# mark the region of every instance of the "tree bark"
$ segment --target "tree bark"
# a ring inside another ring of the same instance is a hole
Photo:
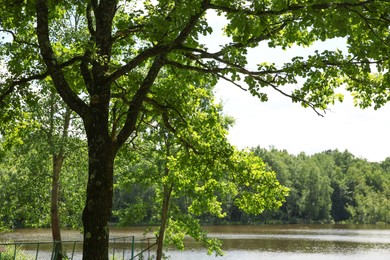
[[[168,216],[169,204],[172,191],[172,184],[169,188],[167,185],[164,185],[164,189],[163,190],[164,194],[163,203],[161,214],[161,223],[159,233],[157,240],[157,253],[156,260],[161,260],[163,256],[163,245],[166,227],[168,219]]]
[[[82,218],[84,229],[83,259],[90,260],[108,260],[109,234],[109,222],[111,215],[113,191],[113,167],[116,151],[113,147],[113,143],[108,134],[107,127],[108,120],[104,118],[107,114],[94,107],[88,120],[84,121],[88,140],[89,174],[87,188],[87,199]]]
[[[60,260],[63,258],[62,251],[62,244],[60,224],[59,209],[58,203],[59,193],[59,182],[62,165],[63,165],[64,157],[63,152],[57,156],[53,155],[53,166],[52,179],[51,202],[51,218],[52,236],[54,244],[54,248],[56,260]]]
[[[59,197],[60,177],[64,160],[65,160],[65,152],[64,147],[66,144],[68,137],[68,132],[70,125],[71,115],[71,111],[69,107],[66,108],[63,120],[63,127],[62,131],[61,142],[58,153],[55,152],[56,148],[53,136],[57,134],[54,129],[55,114],[59,112],[55,108],[55,95],[52,91],[50,102],[50,116],[49,129],[47,133],[47,136],[51,151],[52,151],[52,178],[51,201],[51,226],[53,243],[53,250],[55,253],[55,259],[59,260],[63,259],[63,247],[62,243],[61,234],[60,218],[58,200],[59,202]]]

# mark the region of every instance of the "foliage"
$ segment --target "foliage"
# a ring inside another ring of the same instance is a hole
[[[2,225],[9,228],[18,227],[46,227],[50,226],[50,200],[51,178],[51,168],[52,164],[50,151],[47,145],[47,140],[34,129],[30,129],[30,133],[21,139],[22,144],[16,145],[9,149],[0,162],[0,184],[1,190],[0,211],[2,215],[1,220]],[[81,212],[84,201],[83,183],[85,183],[85,178],[82,173],[86,166],[83,157],[85,153],[81,150],[74,150],[75,154],[69,154],[69,159],[65,162],[63,171],[64,173],[61,179],[61,188],[62,196],[60,197],[61,213],[63,217],[63,226],[79,227],[81,219]],[[84,144],[79,141],[80,148]]]
[[[141,132],[124,153],[119,155],[117,163],[116,188],[120,199],[125,199],[123,193],[131,193],[125,204],[116,198],[122,207],[116,212],[124,224],[129,224],[128,219],[156,221],[160,226],[158,237],[168,243],[173,243],[177,248],[182,249],[184,236],[189,235],[207,247],[210,253],[222,254],[219,241],[207,237],[206,232],[201,228],[199,219],[206,215],[216,218],[223,218],[227,215],[225,204],[232,204],[241,210],[256,215],[260,214],[266,209],[278,209],[287,196],[287,189],[277,181],[275,173],[266,171],[262,160],[248,151],[237,151],[227,142],[227,129],[231,123],[231,119],[222,115],[221,105],[214,103],[212,90],[194,86],[190,95],[176,90],[162,100],[150,102],[149,115],[155,113],[155,116],[144,117],[149,127]],[[165,108],[170,107],[174,103],[176,110],[167,117],[168,112]],[[174,79],[168,79],[158,83],[164,84]],[[169,87],[164,92],[170,93]]]
[[[66,104],[82,118],[88,142],[89,177],[87,187],[87,198],[83,218],[85,232],[84,259],[108,259],[108,222],[111,216],[113,184],[113,167],[115,156],[130,137],[134,137],[138,129],[148,129],[141,124],[147,98],[160,101],[168,95],[157,82],[166,78],[175,78],[172,88],[192,93],[192,86],[201,81],[215,86],[219,78],[245,88],[262,101],[267,101],[267,96],[263,88],[269,87],[318,112],[341,98],[336,89],[342,85],[355,95],[357,104],[363,107],[373,105],[378,108],[388,101],[389,69],[388,43],[389,37],[390,6],[387,0],[367,1],[357,0],[273,1],[191,0],[127,1],[97,0],[86,1],[66,0],[2,1],[0,32],[7,37],[0,44],[0,56],[2,60],[0,102],[9,101],[17,107],[21,99],[28,100],[34,99],[32,82],[51,81]],[[247,53],[249,49],[265,43],[271,48],[278,47],[287,49],[295,45],[309,46],[316,41],[323,41],[338,37],[346,38],[348,53],[337,50],[316,51],[307,57],[296,57],[284,64],[274,64],[260,59],[257,65],[248,64]],[[211,51],[203,39],[210,42],[213,30],[210,17],[214,14],[225,17],[223,33],[228,37],[228,42]],[[6,113],[1,113],[2,117],[12,111],[12,106],[5,106]],[[170,114],[176,110],[168,107]],[[292,89],[299,82],[305,83]]]
[[[5,252],[1,252],[1,259],[4,260],[12,260],[16,259],[21,260],[32,260],[33,258],[32,256],[28,256],[23,250],[20,246],[8,245],[3,247],[5,248]]]
[[[381,163],[371,163],[363,159],[357,158],[347,151],[343,152],[336,151],[327,151],[310,156],[301,154],[297,156],[291,155],[284,151],[279,151],[275,149],[267,150],[258,147],[254,149],[256,154],[263,157],[265,161],[270,167],[283,174],[280,180],[282,184],[290,188],[290,194],[286,202],[278,212],[273,214],[266,214],[262,221],[303,222],[329,222],[333,221],[340,222],[363,223],[389,223],[388,209],[390,205],[389,201],[388,178],[390,173],[386,165],[387,160]]]

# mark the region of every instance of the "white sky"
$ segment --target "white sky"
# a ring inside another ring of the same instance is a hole
[[[377,111],[371,108],[363,110],[354,106],[351,96],[347,92],[343,103],[339,103],[331,107],[323,117],[318,116],[312,109],[303,107],[278,93],[270,91],[268,102],[263,103],[248,93],[225,81],[220,81],[216,89],[217,99],[222,101],[224,105],[224,113],[235,118],[237,122],[230,131],[229,138],[232,144],[239,148],[260,146],[266,148],[273,146],[278,149],[285,149],[290,153],[297,154],[301,152],[311,154],[331,149],[338,149],[342,152],[346,149],[356,156],[364,158],[370,161],[383,161],[386,157],[390,157],[390,140],[388,136],[390,132],[390,103]],[[319,43],[312,47],[308,48],[295,47],[288,51],[269,49],[265,44],[249,52],[249,68],[261,62],[270,61],[277,63],[290,60],[295,56],[303,56],[310,55],[314,50],[335,49],[345,49],[345,41],[341,38],[324,43]],[[206,42],[211,51],[218,49],[218,45],[225,43],[228,38],[221,36],[220,30],[225,20],[212,14],[209,19],[214,29],[213,39]]]
[[[273,146],[278,149],[285,149],[290,153],[297,154],[301,152],[311,154],[331,149],[348,150],[356,156],[368,159],[370,161],[381,161],[390,155],[390,138],[388,138],[390,131],[390,106],[388,105],[376,111],[372,109],[363,110],[353,106],[352,98],[346,95],[343,103],[339,103],[334,106],[322,118],[309,108],[304,108],[297,104],[292,103],[289,99],[278,94],[270,96],[268,102],[263,103],[251,95],[228,83],[220,82],[217,88],[217,97],[223,101],[225,114],[235,117],[236,121],[229,134],[229,138],[232,144],[240,148],[259,146],[266,148]]]

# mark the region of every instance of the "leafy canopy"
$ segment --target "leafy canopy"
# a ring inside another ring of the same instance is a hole
[[[335,96],[335,88],[345,84],[348,90],[354,93],[359,105],[363,107],[374,105],[379,107],[388,101],[389,65],[388,54],[390,7],[388,1],[361,0],[335,1],[223,1],[215,0],[179,1],[80,1],[38,1],[37,8],[34,1],[15,1],[3,1],[0,29],[5,38],[2,42],[0,51],[7,74],[2,78],[1,97],[13,91],[24,89],[25,83],[47,77],[49,73],[39,53],[43,54],[46,64],[58,65],[58,71],[64,74],[68,86],[62,86],[59,91],[78,113],[82,113],[83,105],[78,101],[79,97],[92,96],[98,92],[94,87],[94,69],[103,64],[105,73],[100,79],[113,83],[110,92],[125,92],[129,100],[145,81],[151,59],[163,55],[163,66],[181,76],[184,85],[191,81],[186,77],[190,73],[202,77],[208,75],[207,79],[212,85],[220,78],[240,84],[239,79],[244,79],[250,92],[266,102],[267,97],[261,88],[270,87],[307,106],[322,109],[341,97]],[[285,64],[277,65],[260,60],[257,70],[247,69],[247,50],[265,41],[271,47],[280,46],[287,49],[295,44],[307,46],[318,40],[322,41],[338,37],[347,38],[348,54],[337,51],[316,52],[307,58],[297,57]],[[222,45],[218,51],[209,52],[206,44],[200,44],[199,36],[209,36],[213,30],[210,9],[227,19],[224,31],[231,41]],[[47,5],[50,42],[39,43],[36,28],[36,15],[41,16],[39,2]],[[292,90],[288,85],[296,85],[300,78],[306,79],[304,85]],[[108,23],[104,29],[102,23]]]
[[[214,102],[212,87],[191,85],[186,89],[174,89],[170,87],[176,79],[168,77],[158,82],[160,90],[166,93],[168,97],[160,100],[147,99],[147,113],[143,114],[142,120],[147,128],[141,130],[137,136],[118,157],[117,163],[116,186],[118,194],[130,192],[134,195],[126,206],[116,212],[124,224],[133,223],[148,218],[161,223],[158,240],[174,243],[180,250],[184,248],[183,240],[185,235],[189,235],[207,247],[209,253],[222,254],[220,241],[207,237],[207,233],[200,227],[200,219],[205,216],[222,219],[229,214],[228,204],[230,204],[249,214],[259,215],[265,210],[274,210],[280,208],[289,190],[277,181],[275,173],[267,171],[264,163],[260,158],[246,151],[238,151],[230,145],[227,139],[227,129],[233,123],[231,119],[222,115],[222,107]],[[161,236],[161,230],[165,230],[165,238]],[[170,111],[173,104],[175,109]],[[157,97],[157,93],[152,93]]]
[[[17,104],[22,99],[29,99],[34,82],[42,81],[49,77],[63,101],[83,119],[89,146],[89,179],[87,191],[87,203],[83,217],[86,236],[84,247],[85,259],[108,259],[108,224],[111,208],[113,161],[117,152],[130,137],[134,138],[138,129],[146,129],[142,125],[146,101],[156,102],[170,97],[157,83],[165,78],[174,78],[172,89],[185,89],[191,94],[191,86],[204,84],[215,85],[220,78],[246,89],[263,101],[268,100],[263,88],[267,87],[275,90],[297,102],[316,110],[325,108],[339,98],[336,94],[336,88],[345,84],[347,89],[355,94],[358,104],[364,107],[372,105],[379,107],[388,101],[389,71],[389,39],[390,3],[386,0],[331,0],[297,1],[190,0],[126,1],[102,0],[31,0],[0,0],[0,31],[5,37],[0,44],[0,55],[2,70],[0,85],[0,101],[13,100]],[[264,42],[271,48],[277,46],[288,49],[295,44],[307,46],[318,40],[324,40],[338,37],[346,38],[348,53],[337,51],[316,52],[307,58],[296,57],[286,64],[272,64],[260,59],[257,68],[249,68],[246,55],[248,50]],[[224,32],[230,40],[216,51],[209,50],[207,44],[200,43],[200,36],[204,36],[207,42],[213,29],[209,18],[210,10],[226,18]],[[290,87],[302,80],[303,84],[295,88]],[[243,195],[242,204],[249,204]],[[171,114],[175,107],[169,108]],[[172,118],[167,112],[165,117]]]

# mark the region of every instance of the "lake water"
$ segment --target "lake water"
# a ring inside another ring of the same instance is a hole
[[[384,225],[264,225],[262,226],[211,226],[206,228],[211,236],[222,240],[225,253],[223,257],[208,256],[205,249],[201,248],[199,244],[190,239],[186,240],[186,251],[178,251],[170,249],[165,253],[172,259],[201,260],[219,259],[223,260],[238,259],[248,260],[261,259],[284,260],[353,260],[357,259],[368,260],[390,260],[390,226]],[[44,229],[23,229],[12,233],[0,234],[0,241],[9,239],[29,241],[36,240],[50,240],[50,230]],[[111,237],[135,235],[137,240],[143,236],[144,228],[139,227],[135,228],[111,229]],[[63,240],[81,239],[80,233],[73,231],[63,231]]]

